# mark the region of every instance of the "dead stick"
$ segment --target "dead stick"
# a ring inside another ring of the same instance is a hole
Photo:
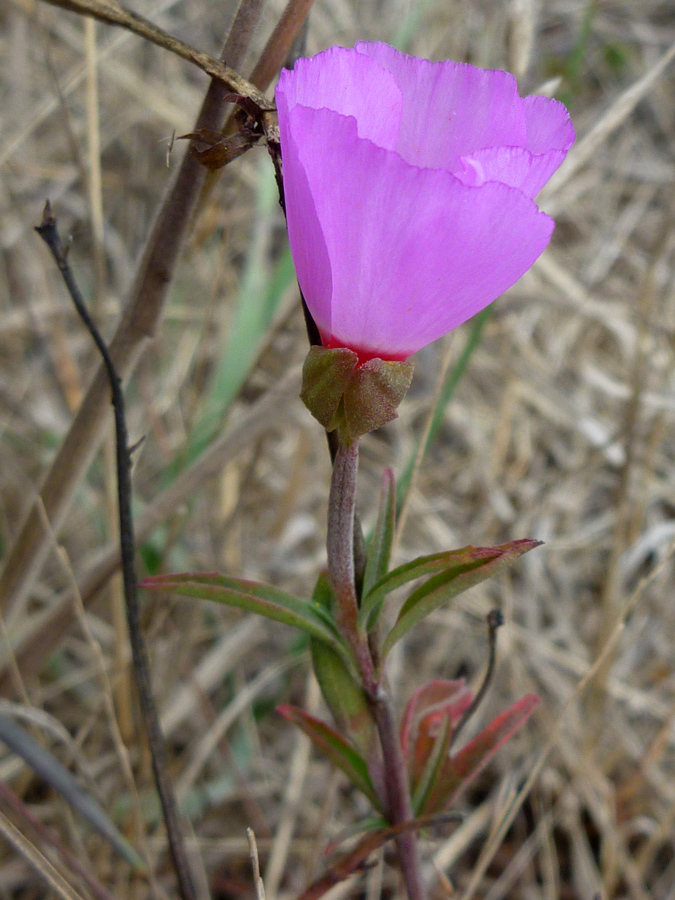
[[[187,859],[173,786],[168,775],[168,763],[165,744],[152,691],[148,654],[141,628],[135,565],[135,550],[132,511],[131,462],[126,421],[124,396],[121,382],[107,348],[87,309],[67,259],[67,249],[63,244],[48,201],[44,210],[42,223],[36,229],[49,248],[58,266],[77,311],[91,335],[102,357],[110,385],[115,422],[117,486],[121,561],[127,618],[137,690],[144,728],[150,750],[155,781],[162,808],[174,868],[182,900],[197,900]]]

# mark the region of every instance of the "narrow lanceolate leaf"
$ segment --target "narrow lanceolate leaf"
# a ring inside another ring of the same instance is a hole
[[[324,642],[309,638],[313,669],[320,686],[322,694],[340,732],[350,738],[354,745],[367,759],[371,758],[377,743],[377,733],[367,698],[363,689],[354,679],[339,655]]]
[[[454,728],[473,701],[473,695],[462,679],[451,680],[435,680],[417,689],[412,696],[403,715],[401,726],[401,746],[406,763],[411,787],[413,812],[417,813],[424,808],[428,796],[436,782],[439,773],[448,755]]]
[[[352,673],[335,650],[324,642],[310,637],[310,647],[313,669],[320,686],[325,701],[340,732],[351,740],[355,747],[367,760],[371,759],[377,740],[375,725],[367,699],[360,682],[356,681]],[[312,597],[312,602],[319,605],[328,614],[336,601],[326,572],[319,576]]]
[[[447,555],[449,562],[444,569],[427,580],[408,597],[401,610],[394,626],[385,639],[382,653],[383,657],[399,639],[423,619],[459,594],[481,582],[497,574],[526,552],[541,544],[529,538],[494,547],[486,548],[467,547]]]
[[[490,548],[480,548],[469,546],[457,550],[447,551],[417,558],[393,570],[379,580],[368,592],[364,592],[360,613],[360,623],[362,624],[371,619],[387,595],[406,584],[421,578],[427,578],[449,570],[461,572],[463,566],[474,566],[483,562],[497,557],[506,549],[514,545],[525,543],[529,545],[527,549],[538,545],[538,542],[528,540],[515,542]]]
[[[395,526],[395,505],[396,499],[394,475],[391,469],[387,468],[383,473],[379,510],[375,529],[369,544],[363,583],[362,594],[365,597],[373,587],[385,577],[388,571]],[[366,625],[372,624],[372,618]]]
[[[19,725],[4,715],[0,715],[0,740],[25,761],[44,781],[61,794],[68,803],[83,816],[96,831],[109,841],[119,854],[132,866],[141,872],[147,868],[144,861],[119,831],[98,803],[57,759],[36,741]]]
[[[329,613],[318,603],[311,603],[268,585],[230,577],[217,573],[181,573],[152,576],[141,582],[141,587],[151,590],[169,591],[178,595],[213,601],[248,611],[296,628],[329,645],[340,655],[348,667],[353,667],[351,655],[331,622]]]
[[[429,793],[423,809],[424,814],[437,813],[447,808],[488,763],[500,747],[525,723],[536,707],[539,701],[538,695],[531,694],[524,697],[496,719],[453,756],[448,758],[437,774],[433,787]]]
[[[424,764],[421,770],[419,777],[412,786],[412,794],[411,798],[413,813],[416,814],[425,807],[426,802],[438,779],[449,751],[452,734],[450,721],[447,717],[440,722],[433,744],[429,750]]]
[[[311,740],[321,753],[329,758],[349,779],[354,785],[365,794],[376,809],[382,813],[380,802],[369,775],[366,762],[346,739],[324,722],[308,714],[299,708],[287,705],[277,707],[278,712],[301,729]]]

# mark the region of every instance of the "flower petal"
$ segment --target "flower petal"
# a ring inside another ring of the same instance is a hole
[[[358,124],[358,135],[388,149],[395,149],[399,130],[402,101],[401,92],[391,74],[374,60],[341,47],[334,47],[314,57],[298,59],[293,71],[283,70],[276,91],[277,100],[283,96],[290,111],[297,104],[317,109],[326,108],[347,116],[354,116]]]
[[[525,110],[527,134],[526,148],[534,154],[542,154],[551,149],[561,150],[565,155],[575,140],[575,131],[566,108],[563,104],[556,100],[541,96],[528,96],[523,101]]]
[[[472,154],[461,158],[462,169],[453,172],[464,184],[479,187],[486,182],[496,181],[516,188],[533,199],[546,183],[565,157],[566,151],[554,149],[539,155],[534,155],[527,150],[519,147],[502,147],[479,150]]]
[[[286,147],[292,134],[293,150],[283,158],[292,160],[285,181],[294,192],[293,181],[304,171],[302,203],[294,213],[288,203],[291,244],[302,290],[327,345],[345,346],[367,356],[401,360],[456,327],[494,300],[529,268],[547,245],[554,223],[521,192],[502,184],[488,183],[477,189],[467,186],[445,171],[412,167],[397,155],[358,137],[355,119],[296,105],[282,129],[282,146]],[[332,295],[327,309],[324,250],[330,260]],[[311,259],[312,246],[321,245],[321,265]]]
[[[449,61],[435,62],[408,56],[383,43],[358,43],[355,50],[376,60],[394,76],[403,96],[403,108],[397,150],[405,160],[415,165],[453,170],[461,157],[481,148],[504,146],[527,146],[526,108],[518,93],[516,80],[511,74],[496,70],[483,70],[467,64]]]
[[[306,298],[311,297],[311,312],[319,328],[330,327],[331,315],[331,302],[333,291],[331,265],[325,240],[315,207],[312,187],[309,183],[303,164],[300,160],[298,144],[290,124],[290,116],[285,93],[277,90],[276,99],[278,108],[281,143],[283,150],[282,160],[284,173],[283,180],[287,223],[293,259],[299,284]]]

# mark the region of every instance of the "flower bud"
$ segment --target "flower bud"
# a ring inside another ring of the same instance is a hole
[[[360,365],[357,353],[346,348],[327,348],[315,346],[310,349],[304,365],[301,398],[310,412],[327,431],[339,430],[341,441],[351,442],[397,418],[397,409],[411,384],[414,368],[412,362],[371,359]]]

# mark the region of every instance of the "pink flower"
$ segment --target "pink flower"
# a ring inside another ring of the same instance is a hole
[[[361,361],[376,358],[400,361],[459,325],[497,298],[530,267],[546,247],[554,226],[552,219],[539,211],[533,199],[563,160],[575,137],[565,106],[554,100],[532,96],[520,99],[514,77],[502,71],[485,70],[449,61],[436,63],[405,55],[382,43],[360,43],[352,50],[336,47],[297,63],[293,71],[284,71],[276,88],[290,245],[300,285],[326,347],[347,347],[357,352]]]

